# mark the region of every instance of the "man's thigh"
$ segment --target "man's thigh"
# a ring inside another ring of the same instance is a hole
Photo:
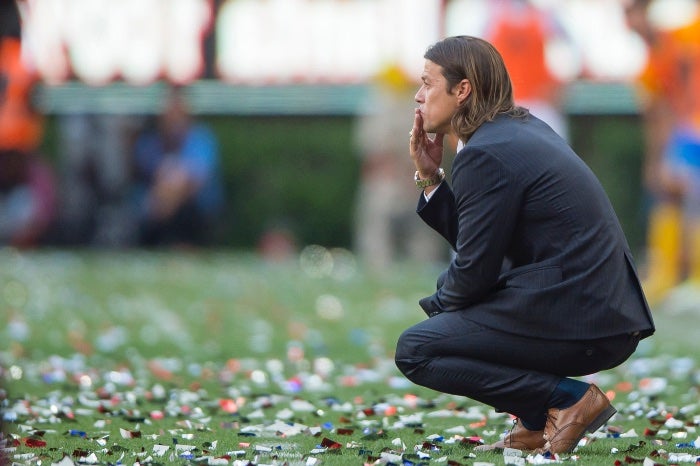
[[[484,326],[469,319],[467,312],[447,312],[422,321],[409,329],[402,335],[400,344],[409,347],[408,351],[416,352],[416,356],[425,357],[458,356],[514,367],[539,371],[564,376],[576,376],[588,374],[616,366],[628,358],[636,348],[638,338],[626,335],[596,340],[581,341],[534,338],[502,331]]]

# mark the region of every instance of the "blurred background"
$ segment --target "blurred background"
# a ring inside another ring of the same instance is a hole
[[[311,243],[350,249],[377,270],[402,259],[443,261],[449,255],[445,245],[429,233],[414,214],[416,195],[405,145],[426,47],[446,35],[472,34],[492,41],[502,53],[514,82],[517,101],[545,120],[566,139],[599,176],[610,197],[645,275],[651,301],[693,275],[693,216],[695,211],[693,175],[698,144],[691,130],[683,165],[664,164],[662,153],[676,127],[700,127],[697,99],[700,32],[697,0],[153,0],[0,0],[1,54],[0,65],[0,245],[18,248],[224,248],[256,251],[272,260],[284,260]],[[671,92],[681,97],[665,102]]]

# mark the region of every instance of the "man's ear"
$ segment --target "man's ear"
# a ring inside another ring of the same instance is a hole
[[[471,85],[468,79],[465,78],[458,83],[455,87],[457,97],[459,105],[462,105],[467,98],[471,92]]]

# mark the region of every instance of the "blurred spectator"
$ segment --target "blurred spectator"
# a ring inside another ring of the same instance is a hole
[[[88,245],[100,247],[122,247],[132,245],[136,239],[136,230],[133,212],[129,200],[130,179],[129,144],[134,122],[133,118],[123,115],[78,113],[61,115],[58,120],[60,145],[61,185],[61,198],[58,240],[66,245]]]
[[[53,174],[50,167],[36,154],[23,152],[16,150],[0,150],[0,246],[8,245],[20,248],[27,248],[37,246],[44,240],[55,214],[55,187]]]
[[[547,123],[563,138],[568,139],[568,127],[561,109],[561,103],[563,84],[552,72],[546,60],[546,49],[550,41],[564,37],[563,29],[555,22],[554,17],[544,10],[537,7],[527,0],[496,0],[490,3],[492,9],[490,22],[484,38],[492,43],[501,54],[509,72],[513,86],[516,104],[527,108],[535,115]]]
[[[377,77],[367,103],[367,111],[358,117],[355,129],[356,144],[362,157],[360,186],[357,195],[355,226],[355,247],[358,255],[371,269],[382,270],[398,260],[407,259],[426,261],[436,261],[447,256],[447,252],[442,243],[423,222],[416,221],[415,210],[415,199],[418,194],[412,181],[415,169],[408,153],[408,132],[412,127],[415,106],[414,95],[418,87],[398,66],[389,66]]]
[[[684,26],[671,30],[662,30],[655,26],[649,15],[650,0],[629,0],[626,5],[626,15],[628,26],[640,35],[648,47],[648,62],[638,80],[645,132],[644,182],[651,199],[647,245],[647,275],[644,285],[648,299],[653,303],[663,298],[668,291],[686,278],[700,279],[700,1],[696,1],[697,6],[695,16]]]
[[[140,241],[143,246],[201,246],[208,244],[212,232],[216,229],[223,202],[223,191],[220,176],[219,145],[214,135],[205,125],[193,121],[182,89],[173,88],[168,93],[163,111],[153,126],[145,131],[135,142],[134,159],[139,207]]]
[[[55,196],[53,175],[50,168],[37,152],[43,134],[43,119],[34,109],[31,100],[37,77],[23,60],[20,33],[19,15],[14,2],[3,1],[0,5],[0,211],[0,246],[30,247],[35,246],[43,239],[53,220],[55,205]]]

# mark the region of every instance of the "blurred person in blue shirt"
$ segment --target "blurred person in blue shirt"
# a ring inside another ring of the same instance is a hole
[[[163,111],[158,117],[153,127],[143,132],[135,142],[134,159],[140,227],[140,243],[144,246],[205,246],[211,241],[210,233],[215,230],[216,223],[223,206],[223,190],[220,176],[219,145],[215,135],[204,124],[193,121],[182,88],[171,88],[168,93]]]

